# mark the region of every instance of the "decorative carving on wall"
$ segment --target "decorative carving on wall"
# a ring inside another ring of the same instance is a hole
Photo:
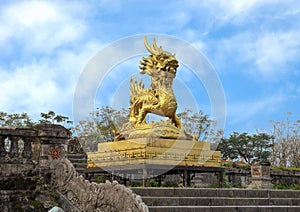
[[[255,167],[254,169],[253,167],[252,174],[254,176],[260,176],[260,172],[259,168]]]
[[[77,154],[79,153],[80,154],[84,153],[83,149],[80,143],[78,138],[76,137],[74,138],[70,140],[69,139],[68,146],[68,153]]]

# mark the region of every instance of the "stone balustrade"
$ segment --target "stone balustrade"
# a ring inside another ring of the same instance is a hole
[[[35,142],[38,135],[38,131],[34,129],[18,128],[5,128],[1,127],[0,130],[0,161],[2,164],[5,163],[30,163],[34,162],[33,157],[33,153],[32,146],[33,148]]]
[[[0,168],[1,172],[0,177],[6,177],[14,175],[26,176],[30,173],[35,173],[41,176],[51,175],[50,164],[53,161],[64,157],[67,150],[67,142],[71,136],[71,132],[62,126],[60,125],[38,124],[31,128],[14,128],[0,127]]]

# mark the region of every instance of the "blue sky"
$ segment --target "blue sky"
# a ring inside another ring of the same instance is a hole
[[[299,119],[300,93],[300,1],[259,0],[181,1],[132,1],[93,1],[2,1],[0,7],[0,110],[12,113],[28,112],[32,117],[38,117],[40,112],[52,111],[73,117],[72,111],[75,89],[83,69],[94,55],[106,46],[117,40],[138,34],[156,33],[174,36],[189,43],[203,53],[214,68],[223,86],[226,99],[226,121],[225,130],[226,134],[236,131],[253,133],[258,129],[270,129],[269,120],[281,120],[287,112],[292,112],[294,120]],[[132,58],[113,68],[99,89],[95,98],[95,108],[105,103],[118,106],[118,100],[125,96],[116,94],[114,83],[120,75],[120,70],[131,70],[127,72],[136,76],[139,58]],[[197,107],[210,115],[211,109],[209,96],[200,81],[195,78],[182,63],[178,71],[178,84],[177,93],[181,102],[180,86],[185,84],[192,96],[196,96]],[[122,80],[120,89],[126,91],[127,81]],[[182,109],[186,106],[182,100]],[[126,97],[121,101],[126,103]]]

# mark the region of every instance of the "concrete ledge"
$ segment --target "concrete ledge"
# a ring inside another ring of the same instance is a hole
[[[142,196],[166,197],[230,197],[251,198],[300,198],[300,190],[272,190],[238,189],[220,189],[198,188],[145,188],[139,187],[141,188],[131,188],[133,191]]]
[[[149,206],[149,211],[152,212],[242,212],[292,212],[296,212],[300,211],[300,206],[249,206]]]
[[[259,206],[269,206],[269,205],[273,206],[278,205],[280,206],[284,205],[291,206],[300,206],[300,201],[296,198],[276,198],[272,199],[268,198],[243,198],[235,197],[237,198],[215,197],[158,197],[160,198],[154,197],[142,197],[143,201],[149,206],[250,206],[254,205]]]

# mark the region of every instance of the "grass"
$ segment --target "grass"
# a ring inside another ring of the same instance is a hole
[[[271,166],[271,170],[276,171],[300,171],[300,168],[290,167],[283,167]]]
[[[281,184],[277,184],[272,188],[280,190],[300,190],[300,185],[289,185]]]

